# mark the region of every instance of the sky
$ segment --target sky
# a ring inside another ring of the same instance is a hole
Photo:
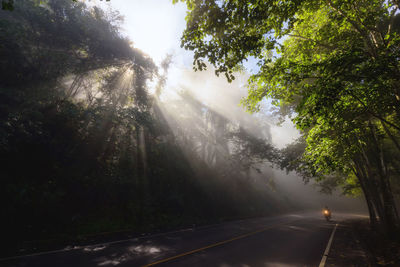
[[[249,74],[237,74],[237,82],[228,83],[224,77],[216,77],[213,71],[197,72],[192,71],[193,53],[180,47],[181,35],[185,28],[186,4],[182,3],[172,4],[172,0],[112,0],[108,2],[96,0],[87,0],[87,4],[100,6],[106,9],[111,8],[120,12],[124,17],[124,23],[121,30],[133,43],[135,47],[146,52],[158,65],[167,54],[173,54],[173,62],[168,72],[168,79],[162,97],[166,98],[175,96],[183,89],[190,89],[194,95],[212,108],[219,111],[223,115],[231,119],[243,118],[249,121],[249,115],[243,108],[238,106],[240,99],[246,95],[246,81]],[[295,140],[300,135],[289,120],[279,126],[274,125],[271,127],[272,141],[275,146],[281,148]],[[256,62],[253,58],[243,65],[251,72],[257,69]]]
[[[157,64],[164,58],[167,53],[171,53],[175,55],[175,63],[184,64],[189,67],[192,61],[190,53],[180,47],[180,38],[185,26],[186,5],[183,3],[172,4],[172,0],[112,0],[108,2],[96,0],[86,1],[106,8],[110,6],[114,9],[119,11],[125,18],[123,27],[123,31],[133,42],[135,47],[140,49],[150,55]]]

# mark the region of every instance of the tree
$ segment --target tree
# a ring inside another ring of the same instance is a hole
[[[0,154],[5,164],[1,171],[2,182],[1,197],[10,241],[17,242],[24,238],[42,238],[66,230],[74,232],[82,231],[83,225],[95,222],[100,229],[105,226],[101,221],[111,220],[115,225],[131,223],[136,203],[141,189],[136,183],[139,179],[135,171],[143,168],[143,161],[134,157],[142,144],[136,136],[144,129],[151,133],[153,129],[146,83],[156,75],[156,67],[151,59],[137,49],[131,47],[130,41],[119,33],[120,16],[115,13],[107,13],[97,8],[89,9],[84,4],[66,0],[47,1],[44,5],[38,5],[33,1],[22,0],[15,3],[13,12],[0,10],[0,63]],[[137,212],[138,218],[147,216]]]
[[[159,96],[166,81],[171,57],[167,56],[161,65],[162,74],[150,58],[131,44],[120,32],[121,15],[113,11],[107,12],[95,7],[87,7],[84,3],[67,0],[52,0],[46,1],[20,0],[15,2],[13,12],[0,10],[0,155],[2,159],[0,195],[6,233],[7,250],[19,251],[16,243],[28,240],[49,239],[70,239],[80,235],[119,230],[150,231],[202,222],[213,222],[227,217],[266,214],[278,210],[281,206],[266,206],[264,201],[272,199],[264,190],[255,191],[254,186],[243,179],[241,173],[233,171],[228,184],[225,179],[227,172],[222,166],[228,149],[227,119],[189,96],[182,96],[182,101],[163,103]],[[149,93],[148,85],[153,78],[159,80],[154,94]],[[205,142],[206,157],[200,157],[199,142]],[[177,108],[176,115],[170,117],[165,108]],[[264,140],[257,140],[252,147],[262,145],[271,148]],[[247,208],[249,204],[257,207],[253,210]]]
[[[273,99],[273,103],[281,108],[283,115],[291,115],[298,128],[303,131],[307,143],[301,166],[303,173],[325,179],[336,172],[349,177],[349,184],[353,181],[350,177],[356,176],[370,207],[371,223],[377,213],[386,230],[390,231],[398,227],[399,221],[390,183],[395,179],[398,167],[391,163],[386,145],[389,140],[397,149],[396,156],[400,153],[399,147],[400,121],[400,71],[398,58],[400,45],[398,21],[398,1],[355,1],[351,2],[339,0],[283,1],[188,1],[187,26],[182,38],[182,46],[194,52],[195,69],[204,70],[206,58],[216,69],[216,74],[224,73],[229,81],[234,78],[233,71],[250,56],[257,57],[260,70],[249,79],[249,96],[241,102],[251,111],[257,111],[259,103],[266,97]]]

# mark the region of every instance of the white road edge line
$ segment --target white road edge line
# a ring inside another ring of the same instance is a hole
[[[337,228],[338,224],[336,224],[333,230],[329,240],[326,248],[324,252],[323,256],[319,265],[319,267],[324,267],[326,262],[329,251],[332,243],[335,232]]]

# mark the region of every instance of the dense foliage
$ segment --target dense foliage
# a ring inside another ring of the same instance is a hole
[[[3,228],[7,230],[2,237],[9,249],[22,240],[45,239],[124,229],[139,231],[173,227],[184,224],[216,221],[227,218],[271,213],[283,207],[268,192],[268,188],[256,189],[247,176],[260,161],[273,160],[274,149],[268,144],[268,138],[255,138],[242,127],[224,118],[184,93],[178,101],[169,105],[176,107],[178,116],[169,115],[158,98],[166,79],[150,58],[137,49],[119,33],[120,15],[114,12],[107,13],[96,7],[88,8],[84,3],[66,0],[33,1],[21,0],[14,3],[12,12],[0,10],[0,155],[3,164],[0,173],[2,185],[0,190]],[[159,79],[155,96],[149,94],[148,85],[150,81]],[[165,73],[171,59],[167,57],[162,66]],[[2,1],[3,5],[14,1]]]
[[[326,186],[343,185],[347,193],[356,193],[361,187],[370,211],[371,223],[375,224],[378,216],[385,229],[390,231],[399,226],[399,218],[394,200],[398,191],[399,180],[400,130],[400,68],[399,64],[400,48],[399,1],[368,0],[348,1],[343,0],[275,1],[210,1],[186,0],[189,11],[187,18],[187,26],[182,38],[182,46],[194,52],[195,69],[205,69],[205,59],[216,67],[216,74],[224,73],[229,81],[234,80],[233,71],[251,56],[258,59],[259,71],[249,79],[249,96],[242,102],[250,111],[257,111],[260,102],[265,98],[272,98],[274,104],[279,107],[282,115],[289,115],[305,137],[300,142],[282,151],[282,166],[291,170],[296,170],[306,178],[315,177]]]

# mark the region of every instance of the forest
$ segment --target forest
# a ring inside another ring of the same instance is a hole
[[[315,179],[328,187],[341,185],[347,194],[361,189],[368,207],[372,227],[381,229],[389,235],[398,231],[399,221],[396,199],[399,193],[400,113],[400,56],[400,3],[396,1],[365,0],[355,1],[331,0],[285,1],[198,1],[186,0],[188,9],[187,26],[182,37],[182,46],[194,52],[194,69],[205,70],[207,61],[214,67],[216,75],[224,74],[229,82],[235,78],[234,71],[252,56],[258,61],[259,70],[248,79],[249,96],[241,102],[250,111],[258,111],[262,100],[266,98],[271,99],[281,116],[289,115],[302,134],[302,138],[283,149],[279,160],[281,167],[295,171],[306,179]]]
[[[160,66],[156,66],[152,59],[131,45],[131,41],[120,34],[121,18],[119,14],[69,0],[50,0],[44,5],[34,1],[23,0],[13,3],[13,10],[0,10],[0,89],[0,152],[2,160],[1,176],[2,180],[1,194],[4,241],[10,244],[9,249],[20,246],[22,241],[37,240],[69,239],[97,233],[130,230],[137,232],[172,229],[180,226],[223,221],[229,219],[272,214],[295,207],[268,185],[272,174],[263,179],[264,187],[258,188],[249,173],[259,171],[258,164],[275,161],[277,151],[270,143],[269,129],[261,125],[259,131],[264,133],[262,137],[255,137],[238,121],[232,121],[209,108],[183,89],[178,98],[165,104],[159,97],[167,78],[171,56],[167,55]],[[149,84],[153,84],[154,92],[149,92]]]
[[[329,193],[339,187],[343,194],[362,197],[367,205],[371,226],[386,234],[399,233],[400,224],[398,211],[400,183],[400,3],[396,1],[363,0],[353,1],[336,0],[242,1],[195,0],[173,1],[187,3],[186,27],[182,35],[181,46],[194,54],[193,68],[197,71],[211,70],[233,84],[249,59],[256,60],[258,68],[247,80],[247,96],[238,101],[248,112],[258,114],[251,123],[239,118],[229,117],[196,98],[190,90],[182,88],[173,100],[162,98],[169,76],[169,69],[175,58],[167,53],[159,65],[148,55],[134,46],[134,42],[120,32],[123,18],[116,10],[106,10],[74,0],[3,0],[0,16],[0,149],[2,186],[0,192],[2,206],[3,240],[10,245],[5,254],[13,252],[28,241],[78,239],[88,235],[127,230],[137,233],[173,229],[189,225],[214,223],[233,219],[272,215],[306,208],[276,184],[272,168],[296,174],[306,182],[318,184],[321,191]],[[299,139],[281,149],[274,146],[271,136],[271,118],[282,121],[289,117],[302,135]],[[271,112],[263,113],[266,98],[271,104]]]

